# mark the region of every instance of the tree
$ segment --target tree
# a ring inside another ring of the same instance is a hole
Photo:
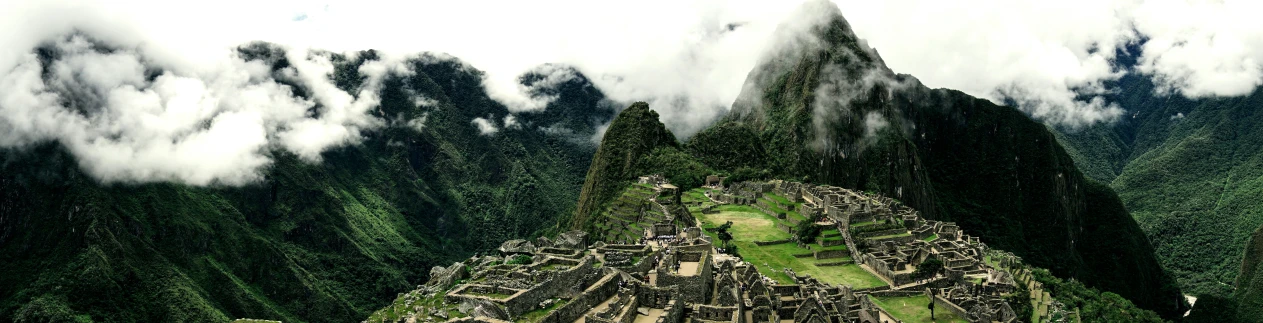
[[[724,248],[728,247],[728,243],[733,238],[728,231],[731,227],[733,223],[730,221],[728,221],[724,224],[716,227],[716,234],[718,238],[722,241]]]
[[[925,279],[930,278],[938,274],[943,268],[943,264],[941,260],[934,256],[930,256],[917,267],[912,275],[918,279]]]
[[[931,320],[935,320],[934,315],[935,304],[933,299],[931,298],[928,305],[927,306],[930,312],[931,316]]]
[[[813,243],[821,233],[823,228],[819,225],[815,224],[823,219],[823,215],[818,213],[807,220],[798,223],[795,229],[795,235],[798,241],[802,243]]]

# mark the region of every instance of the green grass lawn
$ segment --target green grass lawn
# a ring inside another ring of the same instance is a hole
[[[887,311],[897,319],[910,323],[932,322],[967,323],[968,321],[958,317],[953,314],[945,308],[936,307],[934,313],[934,320],[931,321],[930,312],[927,306],[930,301],[929,297],[924,295],[920,295],[909,297],[872,297],[873,301],[879,306]]]
[[[875,221],[866,221],[864,222],[860,222],[852,223],[851,222],[850,227],[855,228],[860,227],[877,224],[877,222]]]
[[[847,250],[846,244],[842,244],[840,245],[828,247],[821,247],[818,245],[814,245],[812,246],[812,250],[826,251],[831,250]]]
[[[696,188],[685,192],[682,196],[682,201],[687,202],[703,201],[704,203],[711,200],[703,194],[709,189],[700,188]]]
[[[792,279],[783,273],[782,268],[790,268],[801,275],[810,275],[826,283],[835,284],[849,285],[855,288],[864,288],[882,286],[887,285],[876,277],[854,264],[839,266],[820,267],[815,264],[817,260],[811,257],[801,258],[794,258],[794,254],[810,253],[810,250],[799,248],[793,244],[783,244],[760,247],[746,241],[736,241],[743,259],[757,267],[760,272],[782,283],[787,284],[793,283]],[[845,259],[832,259],[824,262],[840,261]]]
[[[787,205],[796,204],[798,203],[792,203],[786,198],[776,194],[768,193],[764,195],[764,196],[777,202],[783,205]]]
[[[735,241],[770,241],[788,239],[791,235],[777,228],[775,224],[778,220],[756,209],[745,206],[735,206],[725,205],[717,209],[721,212],[714,214],[698,214],[704,228],[715,227],[723,224],[728,221],[733,221],[733,227],[729,230]]]
[[[735,222],[730,232],[734,235],[733,244],[737,245],[744,260],[756,266],[760,272],[782,283],[788,284],[793,283],[792,279],[783,273],[782,268],[790,268],[801,275],[806,274],[831,284],[849,285],[855,288],[867,288],[887,285],[882,281],[855,264],[823,267],[816,266],[817,260],[812,257],[796,258],[792,255],[812,253],[810,249],[801,248],[791,243],[763,246],[756,246],[753,241],[779,240],[770,238],[778,237],[788,238],[789,234],[783,232],[773,226],[775,219],[756,209],[746,206],[723,205],[718,208],[721,212],[716,214],[698,214],[699,220],[703,223],[703,227],[713,227],[728,221]],[[825,249],[845,249],[845,245]],[[823,262],[834,262],[846,259],[831,259]],[[712,232],[705,233],[714,237]],[[752,239],[744,237],[757,237]]]
[[[924,239],[922,240],[927,242],[932,241],[938,238],[937,234],[934,234]],[[988,257],[989,259],[989,256]]]

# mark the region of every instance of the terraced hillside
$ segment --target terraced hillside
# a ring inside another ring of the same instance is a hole
[[[668,220],[664,207],[653,200],[658,194],[650,184],[630,184],[621,194],[608,204],[606,208],[599,212],[594,219],[595,223],[594,228],[591,232],[597,240],[629,242],[638,240],[643,236],[645,228],[650,227],[654,224]]]

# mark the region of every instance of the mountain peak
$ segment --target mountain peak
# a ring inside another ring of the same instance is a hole
[[[584,184],[571,226],[577,228],[583,226],[587,220],[591,216],[628,181],[639,175],[637,162],[643,156],[651,154],[655,149],[662,147],[679,147],[674,136],[660,121],[658,113],[649,108],[646,102],[636,102],[618,114],[607,130],[593,159]]]

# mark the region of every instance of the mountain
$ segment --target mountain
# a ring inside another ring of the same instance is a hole
[[[1251,323],[1263,322],[1263,225],[1254,231],[1246,247],[1239,274],[1235,284],[1235,298],[1238,322]]]
[[[1189,99],[1178,94],[1162,91],[1146,75],[1128,75],[1111,86],[1116,90],[1107,98],[1129,112],[1117,123],[1096,125],[1085,129],[1060,129],[1058,137],[1081,168],[1088,169],[1091,176],[1110,185],[1114,189],[1153,243],[1160,262],[1172,271],[1186,293],[1230,297],[1242,254],[1252,229],[1263,225],[1263,204],[1258,203],[1258,197],[1263,191],[1263,108],[1263,91],[1240,97]]]
[[[412,75],[387,77],[380,93],[381,106],[373,113],[381,119],[423,120],[422,124],[394,124],[365,132],[362,143],[326,151],[321,163],[311,163],[279,149],[269,152],[273,160],[260,182],[242,187],[196,187],[174,184],[102,184],[86,175],[73,156],[57,143],[0,152],[0,273],[0,320],[21,322],[68,321],[152,322],[221,321],[244,317],[300,322],[356,322],[429,276],[428,268],[498,246],[501,241],[555,230],[558,219],[572,212],[594,147],[589,139],[614,113],[601,94],[579,74],[539,89],[557,97],[545,111],[518,114],[519,127],[502,126],[498,133],[484,136],[470,121],[478,117],[499,121],[511,115],[507,108],[487,97],[481,72],[455,59],[425,54],[405,62]],[[363,81],[356,71],[365,61],[376,59],[376,52],[366,51],[353,56],[333,55],[336,69],[331,76],[339,88],[353,94]],[[240,47],[240,57],[266,62],[279,74],[289,65],[281,48],[262,43]],[[298,96],[311,93],[297,84],[289,84]]]
[[[865,42],[857,38],[836,7],[824,2],[811,2],[805,10],[827,13],[823,23],[813,26],[803,39],[787,39],[781,50],[752,71],[730,114],[688,141],[684,147],[705,163],[729,174],[757,174],[878,192],[896,198],[932,219],[955,222],[993,247],[1014,252],[1030,264],[1050,269],[1055,275],[1077,279],[1089,286],[1120,295],[1171,320],[1188,309],[1175,282],[1157,261],[1151,244],[1110,187],[1084,177],[1050,130],[1017,110],[951,90],[927,88],[911,76],[893,73]]]

